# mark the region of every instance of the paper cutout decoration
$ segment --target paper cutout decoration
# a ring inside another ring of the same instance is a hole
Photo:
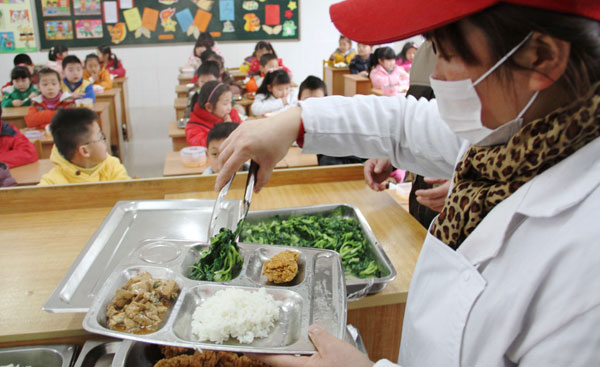
[[[214,38],[222,37],[221,36],[221,32],[217,31],[215,32],[210,32],[210,35]]]
[[[156,31],[156,28],[159,15],[159,11],[155,9],[149,8],[144,8],[144,10],[142,18],[142,26],[149,30],[153,32]]]
[[[176,31],[175,27],[177,23],[177,22],[172,19],[172,17],[175,13],[175,8],[169,8],[162,10],[159,15],[160,21],[161,19],[161,26],[163,27],[163,31],[166,32],[174,32]]]
[[[117,2],[115,1],[106,1],[102,3],[103,6],[104,22],[108,24],[113,24],[118,22],[118,15]]]
[[[253,13],[248,13],[244,15],[243,19],[245,20],[244,29],[247,32],[256,32],[260,30],[260,19]]]
[[[291,19],[293,16],[293,11],[292,11],[288,9],[284,13],[284,17],[288,19]]]
[[[140,27],[142,26],[142,20],[138,8],[134,8],[123,11],[123,15],[129,31],[132,32],[136,30]]]
[[[159,3],[165,5],[172,5],[178,2],[178,0],[159,0]]]
[[[280,6],[278,5],[271,4],[269,5],[265,5],[265,22],[263,22],[267,25],[278,25],[281,23],[280,20]]]
[[[129,9],[133,8],[134,5],[133,0],[119,0],[119,4],[121,9]]]
[[[12,32],[0,32],[0,51],[5,52],[15,51],[15,44],[14,33]]]
[[[41,0],[42,9],[42,13],[44,17],[53,16],[70,16],[71,14],[69,0]]]
[[[220,21],[231,21],[235,20],[234,0],[220,0],[219,5],[219,14]]]
[[[201,32],[205,32],[212,17],[212,13],[199,9],[197,12],[193,23]]]
[[[259,6],[258,2],[254,1],[243,1],[242,6],[243,9],[247,11],[254,11],[258,9],[259,7]]]
[[[172,34],[160,34],[158,37],[159,40],[172,40],[174,39],[174,35]]]
[[[287,37],[295,36],[297,27],[294,21],[292,20],[288,20],[283,23],[283,31],[282,36]]]
[[[210,12],[212,8],[214,1],[215,0],[193,0],[194,3],[201,9],[207,12]]]
[[[288,8],[292,11],[297,9],[297,2],[293,0],[288,3]]]
[[[102,19],[81,19],[75,21],[75,31],[77,39],[88,39],[103,38]]]
[[[231,21],[227,21],[223,23],[223,33],[231,33],[235,32],[235,28],[232,22]]]
[[[72,22],[69,20],[60,20],[58,21],[44,21],[44,25],[45,33],[46,40],[73,40],[73,31]]]
[[[126,26],[125,23],[117,23],[113,26],[114,25],[107,25],[107,28],[111,37],[111,42],[114,44],[118,44],[122,42],[125,38],[127,34]]]
[[[100,0],[73,0],[73,11],[75,16],[101,15]]]
[[[27,9],[13,10],[11,8],[10,13],[10,23],[17,25],[20,24],[26,24],[30,22],[30,20],[29,13]]]
[[[280,33],[282,29],[282,25],[278,25],[273,27],[267,25],[263,25],[262,28],[264,32],[270,35],[276,35]]]
[[[177,13],[176,12],[176,17],[183,32],[187,32],[188,28],[193,24],[194,19],[192,16],[191,11],[187,8]]]

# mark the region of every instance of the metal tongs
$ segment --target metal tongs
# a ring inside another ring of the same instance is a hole
[[[250,206],[253,192],[256,181],[256,177],[259,166],[256,162],[251,161],[246,183],[244,197],[242,202],[240,218],[238,222],[237,227],[234,233],[236,243],[241,232],[244,221]],[[207,242],[210,243],[210,239],[221,229],[217,227],[218,220],[224,208],[223,205],[224,198],[227,194],[232,182],[234,181],[235,173],[220,191],[213,208],[208,230],[208,238]]]

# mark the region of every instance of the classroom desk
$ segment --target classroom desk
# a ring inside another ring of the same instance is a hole
[[[344,95],[344,75],[349,74],[349,68],[335,68],[325,64],[324,69],[324,81],[327,86],[328,95]]]
[[[123,157],[124,155],[124,143],[122,117],[122,108],[120,95],[122,90],[118,88],[112,88],[100,93],[96,94],[96,102],[107,102],[109,105],[109,111],[108,111],[111,127],[111,141],[114,146],[116,146],[116,151],[118,152],[118,156]]]
[[[371,80],[367,77],[363,75],[355,74],[344,74],[344,96],[353,96],[357,94],[362,94],[364,95],[371,94],[372,87]]]
[[[169,136],[172,140],[173,151],[176,152],[180,151],[183,148],[189,145],[187,142],[185,134],[185,129],[182,129],[177,126],[177,121],[170,121],[168,126],[169,130]]]
[[[183,73],[183,72],[179,74],[177,78],[179,83],[179,85],[185,85],[191,83],[192,83],[192,81],[194,73],[187,73],[189,72]]]
[[[25,119],[24,118],[28,112],[29,106],[25,106],[23,107],[6,107],[2,108],[2,120],[8,122],[12,124],[18,128],[21,129],[26,127]]]
[[[185,117],[185,111],[187,107],[189,102],[187,97],[184,98],[176,98],[174,102],[174,106],[176,114],[176,119],[178,120]]]
[[[255,99],[251,98],[244,97],[240,100],[236,101],[233,102],[240,105],[245,109],[247,117],[248,116],[250,116],[250,110],[251,106]]]
[[[187,87],[187,85],[176,85],[175,90],[177,98],[187,98],[189,94],[190,88]]]
[[[120,96],[121,102],[122,118],[121,120],[124,127],[125,125],[125,130],[124,139],[128,141],[132,138],[132,131],[131,120],[129,112],[128,95],[128,88],[127,77],[113,79],[113,87],[121,90]]]
[[[41,177],[52,169],[55,165],[48,159],[39,159],[38,161],[25,165],[9,169],[12,176],[16,181],[19,186],[28,185],[37,185],[40,181]]]
[[[247,76],[247,73],[244,73],[240,71],[240,70],[236,68],[237,69],[228,69],[228,72],[235,82],[239,81],[243,81]]]

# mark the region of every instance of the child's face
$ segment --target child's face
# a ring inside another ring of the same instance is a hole
[[[85,64],[86,70],[91,74],[96,74],[100,72],[101,68],[100,64],[98,60],[94,58],[90,58],[92,59],[88,59]]]
[[[208,161],[213,173],[218,173],[218,159],[220,152],[220,148],[225,139],[215,139],[210,141],[207,148],[208,154]]]
[[[216,81],[217,79],[214,75],[210,74],[207,74],[203,75],[199,75],[197,80],[197,84],[198,88],[200,88],[206,83],[210,81]]]
[[[194,49],[195,55],[196,57],[200,57],[201,54],[205,51],[206,51],[206,47],[204,46],[199,46]]]
[[[13,86],[18,90],[22,92],[23,92],[30,88],[31,82],[32,81],[28,78],[17,78],[12,81]]]
[[[71,83],[77,83],[82,80],[83,73],[83,69],[81,64],[77,63],[69,63],[64,70],[64,74],[67,80]]]
[[[309,98],[318,98],[326,96],[324,92],[321,88],[312,90],[307,88],[303,89],[300,95],[300,100],[305,100]]]
[[[90,164],[90,166],[96,165],[104,161],[107,157],[107,151],[106,140],[98,124],[95,120],[90,127],[87,141],[81,145],[86,145],[88,156],[84,158],[86,158]]]
[[[65,51],[61,53],[58,53],[56,56],[58,60],[62,60],[63,59],[67,56],[68,56],[68,51]]]
[[[371,46],[370,45],[362,44],[359,43],[357,47],[358,55],[362,57],[363,59],[367,57],[371,54],[372,50]]]
[[[102,52],[98,51],[97,50],[97,54],[101,62],[102,63],[106,63],[108,62],[109,56],[108,54],[103,54]]]
[[[260,59],[263,55],[268,53],[272,53],[269,49],[265,48],[261,48],[263,49],[256,50],[255,54],[256,58],[260,60]]]
[[[407,60],[411,62],[412,62],[417,51],[417,49],[413,48],[411,48],[407,51],[406,56]]]
[[[42,95],[46,98],[50,99],[55,98],[58,94],[60,90],[60,83],[58,77],[53,73],[49,74],[44,74],[40,75],[38,83],[38,87]]]
[[[342,53],[344,53],[350,50],[351,46],[351,44],[348,40],[344,39],[340,39],[339,42],[339,48]]]
[[[269,91],[272,93],[275,98],[287,98],[290,92],[290,85],[291,84],[288,83],[284,84],[279,84],[271,86],[268,86]]]
[[[220,118],[225,119],[226,116],[230,114],[232,107],[232,91],[227,91],[220,95],[214,107],[207,103],[206,109],[210,112],[216,116]]]
[[[379,63],[387,70],[392,70],[395,66],[395,59],[379,59]]]
[[[271,71],[276,70],[279,68],[279,63],[277,59],[272,59],[263,66],[260,67],[261,72],[262,72],[265,74]]]

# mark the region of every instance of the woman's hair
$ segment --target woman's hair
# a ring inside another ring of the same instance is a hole
[[[253,51],[252,57],[256,57],[256,53],[257,51],[262,49],[266,49],[277,57],[277,55],[271,43],[267,41],[259,41],[255,46],[254,53]]]
[[[291,81],[288,72],[282,69],[278,69],[267,73],[260,86],[256,92],[256,94],[265,94],[268,98],[271,94],[267,86],[273,86],[281,84],[287,84],[291,83]]]
[[[561,13],[524,6],[509,4],[498,4],[462,20],[433,31],[425,36],[435,38],[438,47],[437,52],[444,58],[448,58],[448,50],[451,49],[460,54],[465,63],[475,65],[480,63],[466,40],[466,35],[461,22],[467,22],[480,29],[487,39],[490,52],[494,61],[499,60],[528,35],[532,30],[559,39],[570,42],[570,55],[566,70],[558,82],[575,98],[585,95],[590,88],[592,84],[600,80],[600,22],[579,16]],[[511,82],[511,70],[528,70],[510,58],[498,69],[500,78],[505,82]]]
[[[28,68],[24,66],[16,66],[12,69],[11,74],[11,81],[12,81],[16,79],[31,79],[31,73],[30,73]]]
[[[215,43],[214,39],[213,38],[210,34],[209,32],[202,32],[196,41],[194,47],[193,52],[194,56],[199,56],[194,53],[196,52],[196,48],[200,47],[204,47],[207,49],[205,50],[210,50],[214,47]]]
[[[38,77],[37,81],[39,82],[44,75],[51,75],[49,74],[55,75],[58,81],[60,82],[60,76],[58,72],[56,70],[48,68],[49,67],[44,67],[37,73]]]
[[[302,94],[302,93],[305,89],[310,90],[316,90],[320,89],[324,92],[324,96],[328,96],[327,88],[326,84],[319,78],[315,76],[311,75],[310,75],[300,84],[299,89],[298,97],[299,99]]]
[[[109,57],[109,61],[113,63],[113,68],[118,68],[119,59],[111,52],[111,50],[110,46],[106,45],[101,45],[97,47],[98,52],[99,51],[104,55],[108,55]]]
[[[402,62],[406,62],[407,60],[407,52],[411,49],[416,49],[418,48],[414,42],[406,42],[402,48],[398,56],[398,59],[402,60]]]
[[[54,46],[53,45],[50,49],[48,55],[48,59],[51,61],[57,61],[57,55],[68,51],[67,47],[61,44],[58,45]]]
[[[209,103],[214,107],[220,96],[224,93],[230,91],[229,85],[220,81],[209,81],[203,85],[199,92],[196,93],[192,98],[192,104],[194,107],[197,103],[200,107],[204,109],[206,104]]]
[[[94,59],[100,63],[100,60],[98,56],[94,53],[89,53],[91,54],[86,55],[84,62],[84,64],[87,64],[88,61],[92,59]]]
[[[369,69],[368,67],[369,72],[379,64],[379,60],[382,59],[386,60],[391,59],[396,59],[396,55],[394,51],[391,47],[379,47],[374,51],[369,60]]]

